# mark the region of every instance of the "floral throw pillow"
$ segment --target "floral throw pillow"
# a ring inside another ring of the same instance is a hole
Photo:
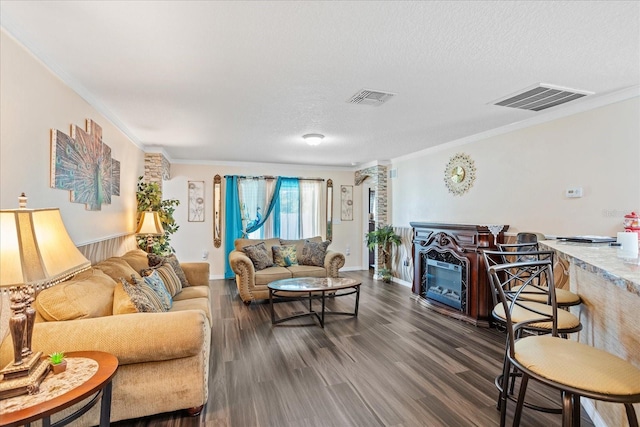
[[[302,254],[301,263],[303,265],[316,266],[320,267],[324,267],[324,261],[326,253],[328,247],[331,241],[317,242],[306,241],[304,245]]]
[[[275,264],[282,267],[288,267],[294,265],[298,265],[297,256],[297,251],[295,245],[285,245],[281,246],[273,246],[272,248],[274,260]]]
[[[273,263],[267,251],[266,246],[264,242],[257,243],[259,244],[246,246],[242,249],[245,253],[251,260],[254,265],[256,271],[262,270],[268,267],[273,266]]]

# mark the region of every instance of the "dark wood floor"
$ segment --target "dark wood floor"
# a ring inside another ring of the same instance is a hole
[[[294,326],[311,322],[309,317],[272,327],[268,304],[242,305],[233,280],[212,280],[213,329],[208,402],[200,417],[188,417],[180,413],[161,414],[153,417],[117,423],[118,426],[227,426],[239,427],[262,426],[294,427],[319,426],[499,426],[499,414],[495,407],[497,392],[493,382],[502,365],[504,335],[494,329],[480,329],[435,313],[411,300],[410,288],[371,280],[369,272],[348,272],[343,275],[362,280],[359,317],[328,316],[324,330],[317,326]],[[560,416],[525,410],[521,426],[561,426]],[[559,403],[559,394],[532,383],[528,395],[534,403],[552,405]],[[354,295],[329,301],[328,307],[336,311],[348,311],[353,309]],[[276,304],[276,312],[281,316],[304,311],[301,301]],[[510,403],[508,417],[509,425],[515,404]],[[593,426],[587,417],[583,415],[583,426]]]

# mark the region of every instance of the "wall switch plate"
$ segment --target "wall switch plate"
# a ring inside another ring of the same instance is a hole
[[[582,187],[574,187],[572,188],[567,188],[565,191],[565,196],[568,198],[579,198],[583,196],[583,191]]]

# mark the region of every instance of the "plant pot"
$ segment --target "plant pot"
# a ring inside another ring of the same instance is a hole
[[[65,371],[67,366],[67,361],[65,360],[58,364],[53,364],[51,365],[53,373],[56,374],[57,374],[61,373]]]

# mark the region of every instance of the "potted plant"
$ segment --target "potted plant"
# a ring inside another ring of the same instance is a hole
[[[67,362],[63,352],[55,352],[49,355],[49,360],[54,374],[58,374],[63,372],[66,370]]]
[[[162,194],[159,185],[154,182],[143,182],[143,176],[139,176],[138,180],[136,197],[138,217],[141,212],[152,210],[159,213],[161,223],[165,232],[164,235],[154,237],[154,243],[152,247],[152,252],[157,255],[166,255],[172,253],[173,249],[169,244],[171,234],[175,233],[179,227],[175,222],[173,215],[175,211],[175,207],[179,205],[180,201],[176,199],[162,200]],[[137,241],[140,248],[146,250],[147,246],[147,236],[139,236]]]
[[[401,238],[393,229],[392,225],[387,225],[383,226],[379,226],[373,231],[367,233],[366,238],[367,246],[371,251],[377,247],[382,254],[383,260],[383,268],[378,271],[380,276],[386,283],[390,282],[392,277],[391,262],[391,255],[392,247],[401,244]]]

